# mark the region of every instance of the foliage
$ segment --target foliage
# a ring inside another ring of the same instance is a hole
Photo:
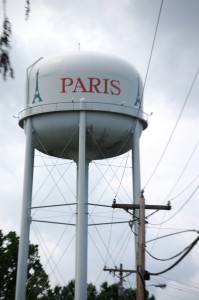
[[[98,298],[96,298],[97,294],[97,290],[95,286],[91,283],[89,283],[87,289],[87,296],[88,294],[87,300],[94,300]]]
[[[41,264],[38,249],[38,245],[36,245],[30,244],[29,248],[28,269],[27,293],[29,297],[29,299],[35,299],[39,296],[46,295],[47,291],[49,287],[49,283],[48,276],[44,270]]]
[[[4,236],[1,230],[0,233],[0,299],[14,299],[15,290],[16,274],[17,261],[18,251],[18,247],[19,239],[16,235],[15,232],[11,232]]]
[[[75,289],[75,282],[76,281],[72,280],[68,283],[68,285],[64,287],[56,286],[55,285],[54,289],[49,289],[48,293],[47,298],[42,298],[42,300],[48,299],[49,300],[68,300],[72,300],[74,299]]]
[[[3,31],[1,36],[0,37],[0,73],[2,73],[4,79],[6,79],[7,75],[8,72],[10,76],[12,79],[14,76],[13,70],[11,66],[8,49],[10,48],[10,37],[12,33],[11,26],[11,24],[7,17],[6,16],[3,22]]]
[[[7,299],[11,300],[14,299],[16,282],[17,263],[18,255],[19,238],[14,231],[10,231],[7,235],[3,235],[2,231],[0,229],[0,299]],[[49,284],[48,277],[43,268],[40,262],[37,245],[30,244],[29,247],[28,270],[27,294],[29,297],[29,299],[37,299],[42,297],[46,295],[49,288]]]
[[[133,289],[129,288],[125,289],[124,287],[123,292],[123,294],[118,295],[118,284],[115,284],[109,285],[108,282],[103,282],[100,287],[100,291],[98,292],[95,286],[91,283],[88,284],[87,291],[87,296],[88,294],[87,300],[118,300],[122,299],[129,300],[135,300],[136,298],[136,291]],[[55,286],[55,288],[51,290],[49,289],[47,296],[40,299],[44,300],[73,300],[74,298],[74,292],[75,282],[76,281],[72,280],[65,287]],[[150,296],[148,291],[146,291],[146,293],[145,300],[155,300],[155,299],[154,295]]]
[[[2,34],[0,34],[0,74],[1,72],[4,79],[5,80],[6,79],[8,74],[11,78],[14,78],[14,73],[13,69],[11,65],[9,53],[10,45],[10,40],[12,33],[12,28],[11,23],[6,15],[6,0],[2,0],[3,8],[3,15],[4,13],[2,25],[3,31],[2,29]],[[25,12],[25,16],[26,20],[28,20],[30,11],[30,0],[26,0]]]
[[[112,298],[112,299],[116,300],[120,299],[118,297],[118,288],[117,284],[113,284],[109,286],[108,283],[109,282],[105,282],[101,284],[100,291],[99,295],[97,296],[97,300],[108,300]]]
[[[99,300],[111,300],[109,299],[116,300],[124,299],[127,300],[135,300],[136,298],[136,290],[131,288],[124,289],[126,288],[120,289],[118,291],[118,284],[114,284],[110,285],[109,286],[107,282],[105,282],[101,285],[99,294],[98,294],[96,299]],[[155,298],[152,294],[152,296],[150,296],[148,291],[146,290],[145,296],[145,300],[155,300]]]
[[[54,287],[54,289],[49,289],[46,297],[43,297],[40,299],[45,300],[55,300],[53,299],[60,300],[72,300],[74,299],[75,291],[75,281],[73,280],[71,280],[67,285],[63,287],[57,286]],[[87,293],[88,295],[87,300],[96,300],[97,292],[96,287],[91,283],[89,283],[87,289]]]
[[[67,285],[63,287],[57,285],[53,288],[50,288],[48,277],[41,264],[39,254],[38,245],[29,244],[28,269],[27,292],[27,299],[54,300],[73,300],[75,293],[75,280],[69,281]],[[11,231],[5,236],[0,229],[0,300],[6,300],[4,299],[14,300],[15,294],[17,263],[18,256],[19,238],[15,232]],[[132,300],[136,300],[136,290],[129,288],[122,288],[118,289],[118,284],[113,284],[109,285],[106,281],[101,284],[99,292],[92,283],[89,283],[87,287],[87,300],[120,300],[118,299]],[[149,295],[148,291],[146,291],[145,300],[155,300],[155,297]]]
[[[30,0],[26,0],[25,12],[26,20],[28,20],[30,12]]]

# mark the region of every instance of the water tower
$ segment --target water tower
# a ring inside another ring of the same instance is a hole
[[[102,159],[117,156],[132,149],[133,187],[133,202],[138,203],[140,188],[139,140],[142,130],[147,127],[147,121],[142,109],[141,95],[142,91],[142,84],[139,76],[135,69],[128,63],[121,59],[103,54],[78,52],[69,54],[40,59],[27,70],[27,88],[26,107],[19,115],[19,124],[26,132],[26,146],[24,180],[22,216],[17,279],[16,300],[25,300],[25,290],[27,274],[27,264],[30,222],[30,211],[32,196],[34,149],[55,157],[70,159],[75,161],[77,165],[77,208],[76,231],[76,257],[75,290],[75,300],[87,300],[87,254],[88,216],[87,212],[88,194],[88,165],[93,160]]]

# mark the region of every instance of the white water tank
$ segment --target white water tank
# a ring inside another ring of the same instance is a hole
[[[55,56],[42,59],[31,68],[28,75],[26,108],[19,115],[19,125],[25,129],[26,118],[31,117],[33,130],[33,144],[35,148],[42,152],[52,156],[76,160],[78,156],[79,114],[81,110],[86,111],[86,157],[88,161],[116,156],[126,152],[132,148],[132,139],[135,126],[135,122],[139,119],[144,130],[147,126],[147,121],[142,109],[142,104],[140,100],[142,91],[142,84],[139,76],[136,70],[127,62],[119,58],[99,53],[80,52],[59,56]]]

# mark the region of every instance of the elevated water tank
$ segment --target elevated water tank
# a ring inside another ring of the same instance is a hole
[[[136,120],[139,119],[144,129],[147,127],[147,121],[142,109],[142,104],[140,100],[142,89],[142,83],[137,72],[130,64],[123,60],[112,56],[99,53],[79,52],[75,53],[69,53],[65,55],[43,58],[30,69],[28,76],[26,107],[19,115],[19,125],[25,129],[26,118],[31,117],[33,130],[33,144],[35,148],[42,152],[52,156],[77,160],[78,150],[78,136],[79,112],[82,110],[86,111],[86,154],[88,161],[116,156],[126,152],[132,148],[132,138]]]

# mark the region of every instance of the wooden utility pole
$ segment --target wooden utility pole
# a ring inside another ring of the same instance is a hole
[[[140,204],[116,204],[116,203],[115,199],[112,205],[113,208],[121,208],[127,211],[132,210],[139,209],[139,217],[138,238],[138,244],[136,248],[137,249],[136,258],[136,265],[137,271],[136,269],[137,277],[136,300],[144,300],[145,298],[145,281],[147,273],[145,269],[145,209],[156,210],[170,210],[171,208],[170,204],[168,201],[168,205],[145,205],[145,199],[143,193],[145,192],[141,191],[140,200]]]
[[[136,300],[144,300],[145,298],[145,199],[142,191],[140,198],[139,220],[138,233],[138,237],[137,256],[137,285],[136,296]]]
[[[114,273],[113,274],[118,276],[119,278],[118,288],[118,292],[119,300],[125,299],[124,298],[124,289],[123,284],[124,278],[128,276],[133,273],[137,273],[136,272],[135,270],[123,269],[122,263],[121,265],[120,263],[120,268],[118,269],[117,267],[113,268],[108,268],[105,266],[103,270],[105,271],[109,271],[110,273]],[[124,276],[123,277],[123,273],[128,273]],[[119,273],[119,276],[116,274]]]

